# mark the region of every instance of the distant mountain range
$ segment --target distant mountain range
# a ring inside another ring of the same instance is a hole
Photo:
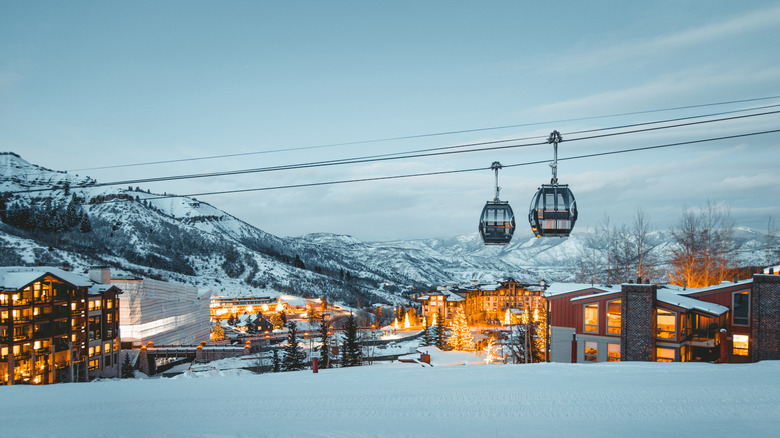
[[[433,286],[472,281],[492,282],[510,277],[525,282],[579,280],[576,266],[580,256],[587,248],[587,232],[576,232],[569,238],[515,240],[505,247],[484,246],[477,233],[452,238],[369,243],[344,235],[320,233],[291,238],[273,236],[206,203],[190,198],[159,195],[141,189],[100,186],[95,180],[30,164],[14,153],[4,152],[0,157],[0,265],[70,265],[75,271],[85,271],[91,265],[109,265],[114,271],[185,283],[211,289],[218,295],[272,295],[320,296],[352,306],[363,306],[378,302],[396,304],[406,303],[412,295]],[[766,234],[738,227],[734,233],[741,264],[760,266],[765,260]],[[661,257],[671,244],[670,233],[658,230],[650,236]]]

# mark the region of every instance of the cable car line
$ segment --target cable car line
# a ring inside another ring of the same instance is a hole
[[[576,121],[581,121],[644,114],[673,111],[680,110],[760,101],[778,99],[780,95],[746,99],[664,108],[576,118],[558,120],[554,121],[538,122],[461,130],[393,137],[369,140],[347,142],[290,148],[217,155],[145,162],[74,169],[69,170],[73,172],[87,170],[96,170],[153,165],[227,158],[282,152],[305,150],[374,143],[423,138],[448,135],[514,128],[544,125],[552,125]]]
[[[276,171],[302,169],[349,164],[360,164],[364,163],[445,155],[449,155],[472,152],[479,152],[545,145],[547,141],[539,142],[485,147],[463,150],[443,150],[394,156],[366,157],[360,157],[304,163],[275,166],[227,171],[144,178],[100,183],[75,185],[70,188],[99,187],[179,180],[195,179]],[[707,120],[702,120],[671,125],[661,126],[588,136],[571,139],[566,141],[578,141],[666,129],[735,120],[760,116],[778,114],[780,110]],[[27,193],[53,190],[53,188],[42,188],[17,191],[10,193]],[[473,145],[486,145],[504,142],[500,140],[477,143]],[[448,148],[459,148],[457,146]]]
[[[143,198],[147,200],[167,199],[174,198],[219,195],[284,189],[313,187],[331,185],[389,180],[473,172],[491,170],[490,166],[474,168],[396,175],[360,178],[344,180],[326,181],[275,186],[217,191],[183,194],[159,195]],[[650,150],[703,143],[724,140],[776,133],[780,133],[780,129],[762,131],[716,137],[650,146],[587,154],[558,158],[558,161],[574,160]],[[507,168],[542,164],[549,163],[549,160],[539,160],[537,161],[502,165],[502,168]],[[112,199],[102,203],[129,202],[125,199]]]

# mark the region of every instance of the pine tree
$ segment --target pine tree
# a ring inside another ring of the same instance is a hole
[[[129,355],[130,354],[126,353],[124,359],[121,369],[121,378],[125,379],[134,377],[134,372],[133,367],[130,361]]]
[[[210,337],[212,341],[213,340],[216,341],[220,341],[225,339],[225,335],[223,327],[222,329],[219,319],[218,321],[217,319],[215,327]]]
[[[342,345],[341,367],[360,366],[361,364],[361,357],[362,355],[361,346],[358,339],[357,327],[357,323],[354,316],[351,312],[345,323],[344,327],[345,339]]]
[[[280,372],[281,369],[280,364],[281,366],[280,361],[278,353],[278,348],[273,348],[272,353],[272,370],[275,374],[276,373]]]
[[[448,346],[450,350],[463,351],[474,351],[475,347],[473,338],[470,331],[466,318],[465,313],[462,307],[458,307],[453,323],[451,333],[447,341]]]
[[[443,350],[446,349],[446,331],[444,318],[440,309],[436,312],[436,319],[435,324],[433,327],[433,333],[434,343],[436,347]]]
[[[329,332],[329,321],[327,321],[324,315],[321,318],[319,330],[319,335],[321,339],[319,366],[322,368],[331,368],[330,357],[330,344],[331,342]]]
[[[289,331],[287,340],[288,344],[285,350],[285,355],[282,361],[282,371],[296,371],[304,369],[304,353],[298,344],[297,335],[296,323],[292,320],[288,325]]]
[[[431,332],[432,330],[432,326],[428,326],[426,325],[423,329],[423,336],[421,342],[421,346],[430,346],[434,344],[434,340]]]

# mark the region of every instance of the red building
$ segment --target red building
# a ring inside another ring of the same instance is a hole
[[[556,362],[597,362],[627,360],[662,361],[752,362],[768,359],[780,359],[780,275],[756,275],[754,279],[698,289],[686,289],[645,284],[624,284],[619,287],[556,284],[543,295],[548,299],[550,360]]]

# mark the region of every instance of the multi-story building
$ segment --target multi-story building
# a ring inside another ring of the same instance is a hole
[[[0,272],[0,384],[44,384],[62,382],[87,381],[96,377],[117,377],[121,366],[118,326],[120,289],[101,279],[98,271],[91,271],[89,278],[57,268],[41,267],[1,267]]]
[[[650,284],[624,284],[619,287],[600,287],[558,284],[551,288],[544,294],[548,301],[549,321],[549,359],[555,362],[662,361],[752,362],[768,359],[780,359],[780,275],[757,275],[751,279],[697,289],[658,286]]]
[[[207,289],[200,290],[193,286],[139,277],[118,275],[112,277],[106,268],[103,275],[109,279],[110,283],[120,288],[123,292],[120,313],[121,317],[120,326],[122,333],[122,341],[136,345],[145,345],[149,342],[159,345],[197,345],[202,341],[207,341],[210,337],[209,308],[211,291]]]
[[[441,311],[447,321],[453,318],[458,307],[463,308],[469,324],[500,324],[507,310],[515,310],[532,314],[534,310],[545,311],[545,301],[543,297],[544,287],[540,285],[531,285],[517,282],[511,279],[499,283],[488,285],[482,285],[475,283],[451,287],[441,286],[416,299],[422,304],[422,315],[431,321],[432,315]]]

